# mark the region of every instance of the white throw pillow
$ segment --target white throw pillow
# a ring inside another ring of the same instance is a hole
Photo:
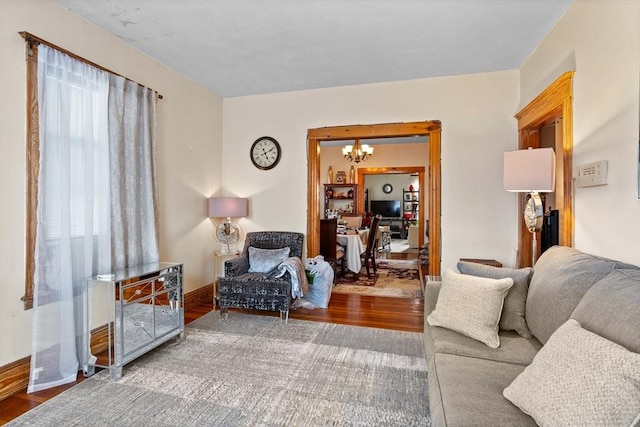
[[[448,269],[443,276],[442,283],[435,309],[427,318],[429,325],[438,326],[453,330],[464,335],[482,342],[492,348],[497,348],[500,344],[498,333],[498,327],[505,296],[513,284],[512,278],[492,279],[460,274]]]
[[[530,416],[540,425],[556,426],[560,425],[593,426],[632,426],[640,420],[640,354],[632,352],[621,346],[581,327],[577,321],[570,319],[554,332],[529,365],[503,392],[504,397]]]
[[[481,277],[497,279],[508,277],[513,278],[514,284],[507,294],[504,303],[499,326],[501,330],[515,330],[521,337],[530,338],[533,336],[527,326],[525,319],[525,306],[529,283],[533,270],[529,267],[518,269],[502,268],[470,262],[460,261],[457,266],[460,273]]]
[[[249,252],[249,272],[265,273],[270,271],[288,258],[290,253],[290,248],[288,247],[277,249],[266,249],[256,248],[251,246],[248,250]]]

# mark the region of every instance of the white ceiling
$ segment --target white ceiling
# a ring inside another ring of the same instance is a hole
[[[222,97],[228,97],[475,73],[520,68],[526,59],[571,4],[569,0],[272,0],[55,0],[62,5]]]

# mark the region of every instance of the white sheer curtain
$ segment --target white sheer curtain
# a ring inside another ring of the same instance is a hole
[[[156,100],[154,92],[122,77],[105,72],[41,44],[38,48],[38,95],[40,142],[40,161],[35,263],[33,324],[31,370],[28,393],[74,381],[82,362],[91,356],[89,348],[82,348],[83,321],[82,288],[85,278],[134,265],[159,261],[155,145]]]
[[[31,373],[28,391],[32,392],[74,381],[83,356],[82,339],[82,304],[81,289],[84,279],[94,274],[111,271],[109,188],[109,162],[107,113],[109,82],[108,74],[43,45],[39,45],[38,68],[40,159],[34,287],[34,298]]]
[[[120,76],[111,75],[109,95],[109,131],[111,186],[112,252],[113,269],[117,270],[129,266],[159,261],[159,251],[157,233],[157,218],[156,161],[155,157],[156,147],[155,123],[156,117],[156,104],[154,92]]]

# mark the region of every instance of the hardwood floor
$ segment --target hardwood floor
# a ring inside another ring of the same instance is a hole
[[[423,332],[423,317],[424,303],[423,299],[409,299],[340,294],[332,294],[329,308],[311,310],[297,309],[290,312],[290,318],[304,320],[389,329],[416,332]],[[39,392],[28,394],[24,391],[0,401],[0,425],[4,425],[15,418],[80,382],[86,378],[79,372],[76,382]],[[186,324],[212,311],[213,303],[206,303],[188,308],[185,312],[185,320]],[[413,254],[387,254],[379,257],[393,259],[410,259],[417,256]],[[280,316],[276,313],[249,310],[234,310],[236,311],[262,315]],[[423,274],[427,274],[423,269]]]

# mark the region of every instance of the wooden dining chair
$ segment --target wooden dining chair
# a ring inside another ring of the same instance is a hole
[[[370,272],[370,268],[369,264],[371,263],[374,276],[377,272],[377,269],[375,261],[375,256],[377,252],[376,248],[377,244],[378,227],[379,223],[382,218],[382,215],[376,215],[373,219],[371,225],[369,229],[369,233],[365,250],[361,255],[362,261],[365,266],[368,278],[371,278]]]
[[[330,219],[320,219],[320,253],[324,258],[324,260],[330,263],[334,270],[334,283],[337,275],[337,265],[340,264],[341,268],[340,274],[344,277],[345,273],[346,259],[344,250],[341,246],[337,244],[337,218]]]

